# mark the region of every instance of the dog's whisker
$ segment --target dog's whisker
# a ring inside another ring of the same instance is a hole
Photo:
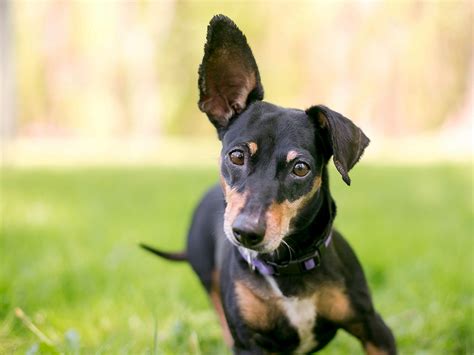
[[[287,248],[289,252],[289,257],[291,263],[292,260],[292,250],[296,255],[296,253],[292,247],[284,240],[282,240],[283,246],[284,244]]]

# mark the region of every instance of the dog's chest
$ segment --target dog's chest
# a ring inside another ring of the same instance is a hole
[[[258,345],[269,351],[279,351],[299,353],[309,352],[317,346],[314,333],[317,315],[317,304],[314,296],[304,297],[287,297],[281,292],[273,278],[266,277],[266,288],[256,288],[244,282],[237,282],[235,288],[239,312],[245,324],[258,335],[255,339]],[[263,341],[259,340],[263,337]]]
[[[295,353],[304,353],[309,351],[314,348],[317,344],[315,340],[313,331],[315,326],[316,318],[316,307],[312,298],[305,298],[301,299],[294,297],[288,297],[290,298],[283,297],[280,301],[285,314],[290,323],[297,331],[300,341],[298,348],[295,351]]]
[[[304,298],[292,297],[287,297],[283,295],[276,282],[272,277],[266,277],[267,282],[269,283],[273,292],[277,298],[277,302],[291,325],[294,327],[298,334],[299,338],[299,345],[294,352],[297,353],[304,353],[309,351],[316,347],[317,343],[314,336],[314,331],[317,313],[316,310],[316,303],[313,296]]]

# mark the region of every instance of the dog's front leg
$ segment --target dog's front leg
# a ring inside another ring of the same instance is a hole
[[[344,327],[347,331],[359,339],[361,342],[367,355],[396,355],[397,353],[394,336],[390,330],[379,315],[374,312],[374,313],[367,315],[363,318]]]

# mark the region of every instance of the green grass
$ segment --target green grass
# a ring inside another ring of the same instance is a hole
[[[46,353],[153,353],[155,328],[158,354],[226,354],[216,318],[202,289],[188,266],[168,263],[145,253],[136,246],[141,240],[172,250],[182,249],[193,208],[205,189],[217,180],[216,170],[156,168],[139,168],[43,169],[3,169],[1,178],[2,224],[0,242],[0,353],[36,351]],[[469,165],[446,165],[415,167],[381,167],[361,164],[351,175],[354,185],[347,188],[332,170],[332,189],[339,207],[336,223],[355,249],[365,268],[377,307],[394,331],[402,354],[459,354],[473,352],[473,238],[472,171]],[[341,332],[323,353],[330,354],[357,353],[361,350],[355,340]],[[53,343],[46,345],[14,314],[17,307],[22,309],[40,331]]]

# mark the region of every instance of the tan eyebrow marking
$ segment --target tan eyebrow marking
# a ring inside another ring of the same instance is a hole
[[[252,156],[256,153],[258,149],[258,145],[254,142],[248,142],[247,145],[250,151],[251,156]]]
[[[289,151],[287,155],[286,160],[287,163],[291,161],[297,157],[298,155],[298,153],[296,151],[292,150],[290,151]]]

